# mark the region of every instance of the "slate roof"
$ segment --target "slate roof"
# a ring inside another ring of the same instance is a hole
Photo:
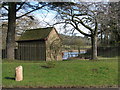
[[[46,39],[50,32],[52,31],[53,27],[48,27],[46,28],[39,28],[35,29],[27,30],[22,34],[18,41],[22,41],[35,40],[42,40]]]

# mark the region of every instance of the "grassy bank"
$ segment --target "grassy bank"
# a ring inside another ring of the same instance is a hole
[[[47,68],[41,67],[47,64],[45,63],[47,62],[38,62],[40,61],[35,62],[25,61],[27,62],[21,61],[3,61],[2,68],[2,80],[3,87],[34,87],[32,88],[37,87],[91,87],[89,86],[98,87],[104,87],[113,86],[111,87],[118,85],[118,63],[116,58],[114,58],[110,60],[102,59],[98,61],[93,61],[77,60],[63,61],[53,62],[55,63],[55,67],[53,68]],[[19,82],[16,82],[14,79],[15,69],[18,65],[22,65],[24,69],[24,80]]]

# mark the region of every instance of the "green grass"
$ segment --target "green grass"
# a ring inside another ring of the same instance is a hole
[[[53,62],[55,63],[55,67],[53,68],[44,68],[40,66],[46,65],[46,62],[32,61],[33,62],[27,61],[7,61],[3,61],[2,68],[2,81],[3,87],[12,87],[10,88],[17,87],[45,87],[43,88],[52,87],[91,87],[89,86],[98,87],[117,86],[118,84],[118,63],[116,59],[116,58],[110,60],[102,59],[98,61],[91,61],[79,60],[61,61]],[[18,65],[22,65],[24,70],[24,80],[19,82],[16,81],[8,78],[14,78],[15,72],[15,67],[20,66]]]

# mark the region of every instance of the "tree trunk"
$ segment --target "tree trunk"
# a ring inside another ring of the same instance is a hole
[[[9,6],[7,7],[9,7],[8,18],[8,29],[6,42],[7,46],[6,45],[7,53],[7,59],[14,59],[15,55],[14,51],[15,43],[15,34],[16,20],[16,6],[15,2],[9,2]]]
[[[97,58],[97,35],[93,35],[95,36],[91,37],[92,47],[92,55],[91,59],[94,60],[98,59]]]
[[[80,47],[78,45],[78,57],[80,57]]]
[[[0,62],[2,58],[2,42],[3,44],[2,39],[2,26],[1,26],[0,27]],[[1,24],[0,22],[0,26]]]
[[[103,32],[101,30],[101,46],[103,43]]]

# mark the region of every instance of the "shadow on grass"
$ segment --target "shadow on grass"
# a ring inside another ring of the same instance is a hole
[[[45,68],[54,68],[55,67],[55,63],[53,62],[46,62],[46,65],[43,65],[40,67]]]
[[[43,68],[48,68],[50,67],[43,65],[45,66],[40,66]]]
[[[5,79],[14,80],[16,79],[13,77],[5,77]]]

